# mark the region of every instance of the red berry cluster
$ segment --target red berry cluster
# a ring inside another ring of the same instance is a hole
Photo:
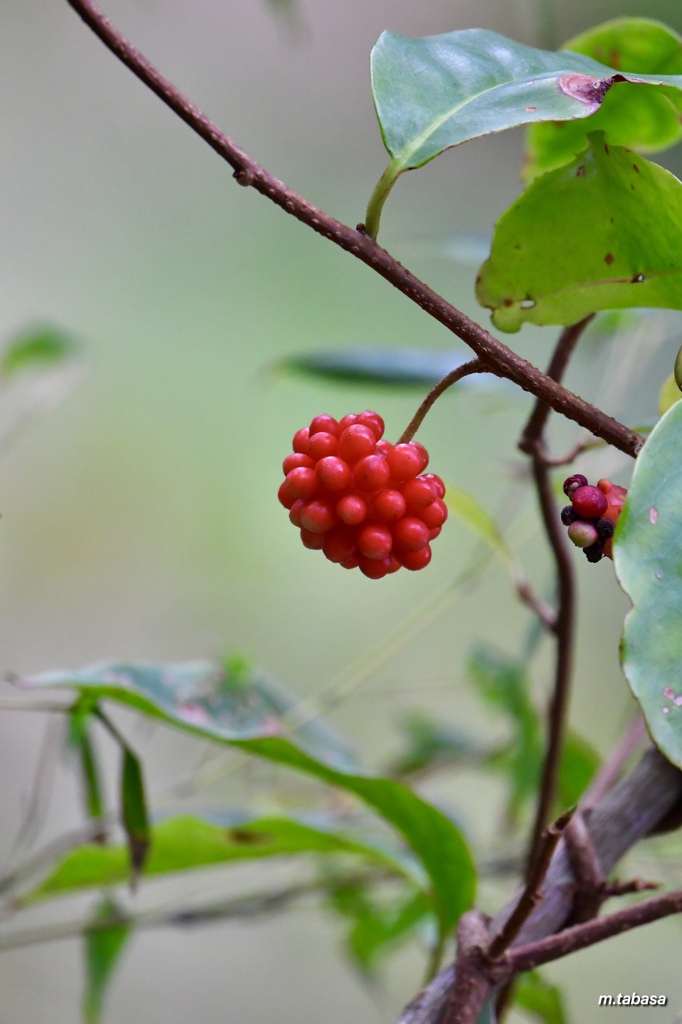
[[[436,475],[423,473],[428,463],[428,453],[421,444],[414,442],[393,445],[383,439],[384,423],[377,413],[366,411],[356,415],[347,415],[339,421],[328,415],[316,416],[309,426],[298,431],[293,437],[293,452],[282,462],[285,478],[278,491],[279,502],[288,509],[291,522],[299,529],[304,547],[321,550],[328,559],[348,569],[358,567],[367,578],[378,579],[403,567],[414,571],[424,568],[431,560],[430,541],[437,537],[447,517],[444,482]]]
[[[562,523],[568,527],[568,536],[576,546],[583,549],[589,562],[598,562],[604,554],[612,559],[612,536],[627,493],[626,489],[612,483],[606,479],[600,479],[596,487],[589,485],[586,477],[581,474],[577,474],[566,479],[563,486],[564,492],[571,500],[571,505],[566,506],[561,513]]]

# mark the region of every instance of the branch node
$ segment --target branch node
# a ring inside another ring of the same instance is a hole
[[[254,172],[251,168],[243,167],[235,170],[233,174],[234,179],[241,187],[249,187],[253,185],[256,177]]]

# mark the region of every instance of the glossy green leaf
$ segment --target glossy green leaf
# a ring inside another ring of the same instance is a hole
[[[320,378],[336,382],[365,385],[381,385],[391,387],[417,387],[421,389],[435,385],[447,374],[468,360],[469,356],[463,355],[461,351],[433,351],[405,348],[369,348],[327,350],[307,353],[286,358],[274,365],[276,369]],[[486,387],[498,380],[487,374],[465,377],[457,387],[476,385],[480,387],[484,381]]]
[[[436,914],[444,934],[473,901],[475,877],[472,857],[459,830],[443,813],[397,781],[370,774],[340,757],[338,749],[312,752],[309,735],[302,728],[294,737],[286,734],[286,724],[274,713],[258,717],[250,713],[250,687],[244,679],[240,681],[241,694],[236,695],[225,667],[206,662],[170,666],[100,665],[74,673],[49,673],[21,681],[20,685],[33,688],[65,687],[98,700],[111,700],[198,736],[231,745],[252,754],[305,773],[357,796],[401,834],[429,875]],[[253,704],[259,700],[258,675],[254,672]]]
[[[584,148],[586,131],[605,130],[609,144],[624,146],[643,152],[658,152],[676,144],[682,137],[682,96],[676,88],[662,87],[658,89],[611,89],[605,96],[599,110],[587,120],[540,123],[530,126],[527,133],[527,150],[523,178],[529,181],[537,175],[567,163]],[[682,75],[682,37],[662,23],[648,19],[623,17],[613,20],[591,29],[565,43],[562,49],[582,54],[621,72],[654,75]]]
[[[142,870],[143,877],[149,879],[168,874],[236,862],[292,855],[347,853],[355,854],[414,880],[419,877],[418,869],[398,850],[339,828],[333,822],[276,815],[257,817],[241,815],[215,815],[208,817],[184,815],[167,819],[152,826],[150,854]],[[129,875],[127,846],[123,845],[102,845],[86,842],[62,856],[49,873],[36,887],[18,900],[23,904],[65,896],[87,889],[107,887],[124,883]]]
[[[53,368],[78,353],[78,345],[67,335],[52,329],[45,329],[37,331],[27,332],[20,335],[11,342],[0,355],[0,374],[6,378],[25,370]]]
[[[541,121],[567,121],[586,118],[598,111],[605,96],[614,85],[631,93],[633,84],[682,89],[682,75],[632,74],[616,71],[584,55],[570,52],[552,53],[527,46],[485,29],[470,29],[415,40],[390,32],[382,33],[371,54],[371,76],[373,96],[384,143],[392,159],[373,194],[367,211],[366,228],[375,237],[383,204],[398,176],[404,171],[421,166],[448,148],[490,133]]]
[[[682,582],[682,402],[672,406],[655,427],[637,459],[627,499],[620,517],[614,540],[614,561],[617,576],[633,607],[626,618],[621,650],[623,668],[635,696],[641,706],[652,738],[670,761],[682,768]]]
[[[476,289],[479,302],[493,311],[493,323],[502,330],[516,332],[524,323],[566,325],[575,323],[593,311],[644,306],[682,309],[682,183],[669,172],[624,148],[608,146],[602,132],[589,136],[589,147],[570,163],[535,180],[498,221],[490,256],[481,269]]]
[[[545,980],[543,976],[537,971],[531,971],[521,975],[517,980],[514,991],[514,1003],[530,1014],[531,1019],[547,1024],[567,1024],[568,1020],[565,1009],[563,996],[559,988]]]
[[[105,991],[130,935],[131,929],[129,924],[113,923],[107,928],[101,927],[102,922],[109,920],[116,921],[117,907],[107,899],[99,907],[96,914],[96,927],[86,930],[84,939],[85,947],[86,985],[83,1002],[83,1024],[99,1024]]]

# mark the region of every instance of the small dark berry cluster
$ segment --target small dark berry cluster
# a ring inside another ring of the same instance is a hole
[[[431,559],[430,541],[437,537],[447,517],[444,482],[436,475],[423,473],[428,463],[428,453],[422,445],[414,441],[395,445],[383,440],[384,422],[377,413],[366,411],[356,415],[347,415],[339,421],[328,415],[316,416],[309,426],[298,431],[293,437],[293,453],[283,460],[285,478],[278,491],[279,502],[288,509],[291,522],[299,529],[304,547],[321,550],[328,559],[348,569],[358,567],[367,578],[379,579],[404,567],[414,571],[426,567]]]
[[[566,479],[563,486],[564,492],[571,500],[571,504],[563,508],[561,514],[562,523],[568,527],[568,536],[575,545],[582,548],[589,562],[599,562],[604,554],[612,559],[612,536],[627,493],[626,489],[612,483],[606,479],[600,479],[596,487],[589,485],[586,477],[581,474],[577,474]]]

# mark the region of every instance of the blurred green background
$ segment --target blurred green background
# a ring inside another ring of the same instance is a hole
[[[25,431],[3,460],[0,536],[0,627],[3,671],[35,672],[105,659],[163,661],[245,652],[299,695],[312,695],[372,648],[463,569],[477,541],[462,525],[448,523],[427,572],[372,582],[304,550],[275,497],[292,434],[315,414],[380,409],[391,440],[401,433],[423,395],[341,387],[267,372],[284,355],[349,345],[465,348],[377,277],[254,193],[235,187],[228,167],[112,58],[61,0],[3,0],[0,39],[0,288],[3,338],[35,325],[52,324],[81,341],[88,371],[65,403]],[[383,28],[417,36],[480,25],[548,49],[603,19],[630,13],[659,18],[682,32],[679,0],[544,2],[533,0],[302,2],[289,21],[264,0],[113,0],[105,6],[113,21],[199,106],[270,171],[339,219],[356,224],[386,161],[371,103],[368,52]],[[135,940],[112,987],[105,1020],[156,1024],[185,1021],[390,1022],[419,985],[422,964],[414,953],[400,954],[376,989],[360,983],[339,955],[340,926],[311,909],[262,924],[144,933]],[[409,708],[426,707],[451,723],[488,724],[460,675],[471,644],[486,639],[518,655],[528,623],[501,568],[493,570],[467,599],[447,611],[337,708],[332,717],[375,767],[396,748],[395,724]],[[448,256],[455,235],[489,237],[493,222],[519,191],[522,134],[514,131],[454,150],[398,182],[384,212],[381,243],[466,312],[487,323],[472,296],[476,268]],[[437,473],[475,495],[503,524],[515,518],[522,559],[540,592],[548,586],[548,566],[515,445],[529,399],[502,392],[448,395],[419,431]],[[574,957],[547,972],[565,984],[574,1021],[590,1022],[601,990],[667,993],[668,1010],[620,1010],[619,1021],[669,1021],[682,1006],[678,922],[670,921]],[[618,637],[626,605],[607,564],[594,568],[579,560],[582,602],[573,723],[601,752],[607,751],[628,718],[630,705],[618,664]],[[632,424],[655,419],[657,392],[679,345],[679,319],[660,314],[634,325],[614,356],[609,343],[586,343],[567,383]],[[3,1022],[76,1021],[82,974],[79,945],[74,940],[5,954],[0,961]],[[6,854],[25,807],[46,722],[37,716],[2,714],[1,849]],[[194,746],[162,732],[146,732],[128,719],[137,748],[148,752],[153,791],[161,790],[193,762]],[[494,833],[498,794],[471,777],[438,793],[476,838]],[[184,881],[167,899],[217,896],[256,884],[260,873],[232,869]],[[74,786],[60,769],[46,828],[54,834],[78,820]],[[524,355],[544,365],[555,332],[530,328],[511,340]],[[579,470],[628,482],[626,459],[601,453],[584,460]],[[537,697],[547,692],[547,655],[535,662]],[[573,428],[558,424],[554,433],[559,452],[576,440]],[[680,153],[673,150],[665,165],[682,173]]]

